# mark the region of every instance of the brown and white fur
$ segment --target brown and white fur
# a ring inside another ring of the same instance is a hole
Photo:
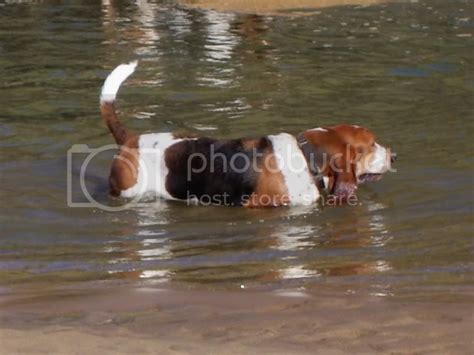
[[[272,207],[290,205],[311,205],[321,196],[317,184],[320,177],[326,190],[342,199],[354,194],[358,183],[363,181],[366,176],[382,174],[390,168],[390,159],[388,150],[375,143],[373,134],[368,130],[355,126],[344,125],[308,130],[296,137],[287,133],[251,138],[221,140],[204,137],[185,137],[167,133],[135,134],[126,129],[119,121],[114,105],[120,85],[134,72],[137,62],[119,65],[107,78],[102,89],[100,101],[101,115],[120,148],[112,163],[109,181],[111,195],[129,198],[139,197],[151,193],[166,199],[187,200],[193,199],[233,205],[242,205],[248,207]],[[321,163],[323,155],[335,159],[335,165]]]

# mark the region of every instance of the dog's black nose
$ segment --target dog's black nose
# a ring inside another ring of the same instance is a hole
[[[397,157],[396,155],[391,155],[391,163],[394,163],[396,161]]]

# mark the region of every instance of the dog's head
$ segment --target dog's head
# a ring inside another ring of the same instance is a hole
[[[330,193],[343,200],[355,194],[358,184],[368,181],[375,181],[380,179],[384,173],[390,169],[394,159],[391,154],[390,150],[377,143],[374,134],[366,128],[358,126],[344,124],[335,126],[318,128],[305,131],[299,137],[300,143],[313,173],[324,181],[324,188]]]

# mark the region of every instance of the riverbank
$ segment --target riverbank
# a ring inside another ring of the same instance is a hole
[[[229,12],[250,13],[264,15],[274,14],[281,11],[298,10],[309,10],[335,6],[348,5],[371,5],[379,3],[386,2],[382,0],[284,0],[263,0],[259,1],[249,0],[181,0],[183,4],[190,7]]]
[[[118,353],[203,354],[208,353],[231,354],[262,353],[321,353],[328,354],[357,353],[425,353],[472,354],[472,335],[474,331],[472,304],[468,302],[400,302],[389,298],[353,294],[309,293],[297,290],[283,292],[170,290],[150,288],[100,288],[93,292],[63,292],[56,297],[3,299],[0,314],[0,343],[5,354],[58,353],[66,354],[78,352],[91,354]]]

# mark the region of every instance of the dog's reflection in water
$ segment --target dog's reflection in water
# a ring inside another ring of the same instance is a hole
[[[356,212],[347,207],[344,217],[344,225],[337,226],[338,218],[318,224],[326,216],[320,215],[329,212],[313,210],[307,213],[300,211],[300,215],[293,209],[283,209],[263,212],[263,219],[253,219],[247,222],[241,219],[237,222],[232,222],[231,215],[239,208],[217,207],[213,212],[224,209],[225,222],[217,222],[213,219],[206,223],[203,212],[214,207],[189,207],[179,203],[162,202],[153,207],[142,207],[131,209],[127,220],[122,221],[121,239],[116,239],[108,245],[109,271],[114,277],[134,280],[145,279],[153,284],[172,281],[189,282],[226,282],[230,280],[238,282],[240,276],[245,282],[272,283],[288,280],[323,280],[327,277],[367,275],[373,275],[390,271],[392,266],[390,261],[372,255],[374,248],[384,248],[391,239],[390,233],[385,224],[383,214],[366,208]],[[189,216],[191,223],[185,220]]]

